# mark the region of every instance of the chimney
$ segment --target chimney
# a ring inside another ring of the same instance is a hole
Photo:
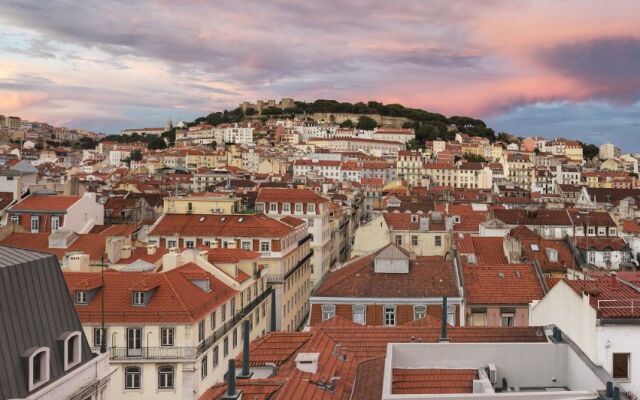
[[[67,266],[71,271],[78,272],[85,272],[89,270],[90,259],[90,255],[83,253],[79,252],[77,253],[73,253],[68,256]]]
[[[243,323],[243,332],[242,330],[243,338],[242,369],[240,375],[239,373],[238,378],[243,379],[249,379],[254,374],[249,370],[250,342],[249,333],[250,329],[250,325],[249,320],[244,320]]]
[[[123,246],[120,253],[120,258],[122,259],[126,259],[131,257],[133,253],[132,247],[127,245],[128,246]]]
[[[241,399],[241,392],[236,390],[236,381],[235,360],[232,358],[228,360],[227,385],[227,392],[220,398],[226,400],[236,400]]]
[[[162,256],[162,265],[163,271],[168,271],[177,268],[180,264],[180,254],[172,251]]]
[[[150,243],[152,244],[147,245],[146,249],[148,255],[152,255],[156,254],[157,250],[157,245],[154,243]]]
[[[314,374],[316,373],[318,369],[319,353],[298,353],[295,359],[297,369],[302,372]]]
[[[439,342],[449,342],[447,330],[447,296],[443,296],[442,310],[441,317],[441,334],[439,340]]]

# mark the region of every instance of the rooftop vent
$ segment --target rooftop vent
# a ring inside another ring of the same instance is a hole
[[[318,367],[319,353],[298,353],[295,359],[296,364],[296,368],[302,372],[314,374],[317,372]]]
[[[199,218],[199,222],[204,222],[205,218],[206,217],[202,216]]]
[[[505,278],[505,274],[503,272],[499,272],[497,275],[500,279],[504,279]]]

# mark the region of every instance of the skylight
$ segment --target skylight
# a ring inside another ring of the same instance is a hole
[[[539,251],[539,246],[536,244],[531,244],[530,246],[532,251]]]

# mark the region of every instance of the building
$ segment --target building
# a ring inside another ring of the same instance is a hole
[[[240,211],[240,199],[231,195],[224,193],[217,193],[204,192],[178,197],[165,197],[163,211],[166,214],[233,214]]]
[[[439,163],[429,164],[424,164],[422,171],[423,176],[428,179],[432,185],[443,186],[450,186],[454,188],[466,188],[489,189],[492,187],[492,169],[484,163],[466,162],[459,165],[452,165]]]
[[[395,141],[378,140],[363,138],[354,138],[310,138],[307,143],[315,146],[333,151],[362,151],[366,153],[378,156],[397,156],[398,152],[406,149],[405,144]]]
[[[350,261],[329,274],[310,299],[311,305],[310,325],[315,326],[336,316],[350,320],[357,324],[377,326],[391,326],[402,325],[414,321],[425,322],[433,318],[437,327],[445,306],[447,322],[452,325],[460,325],[462,313],[462,299],[459,279],[453,261],[437,257],[416,257],[393,243],[373,253]],[[443,304],[443,296],[447,296],[447,303]]]
[[[106,391],[115,370],[110,367],[107,354],[92,352],[68,293],[61,269],[55,257],[48,254],[4,246],[0,246],[0,301],[3,305],[0,309],[0,331],[2,338],[0,342],[0,397],[4,399],[90,399],[101,400],[109,398]]]
[[[28,232],[35,233],[50,233],[58,230],[71,231],[79,234],[87,233],[96,225],[104,225],[104,206],[96,201],[96,193],[86,193],[82,196],[65,196],[33,194],[19,201],[7,210],[9,221],[15,225],[19,225]]]
[[[175,248],[186,249],[200,248],[239,249],[259,253],[258,265],[267,267],[268,282],[276,294],[275,302],[276,306],[275,314],[276,330],[295,330],[303,323],[309,310],[308,299],[311,289],[311,259],[314,253],[311,237],[307,231],[307,223],[293,216],[284,217],[279,220],[261,214],[211,215],[189,214],[166,214],[160,218],[150,230],[147,240],[169,249]]]
[[[299,218],[307,222],[308,233],[312,235],[311,247],[313,254],[311,261],[311,280],[313,288],[319,283],[331,267],[331,237],[329,215],[329,200],[315,191],[308,189],[271,188],[261,188],[258,194],[255,205],[257,211],[276,218],[291,217]]]
[[[398,178],[406,181],[409,186],[420,186],[423,182],[423,154],[416,151],[411,151],[403,150],[398,152],[397,163],[397,170]]]
[[[245,256],[231,267],[210,263],[208,252],[185,251],[181,254],[172,251],[163,257],[162,272],[105,271],[103,278],[99,272],[66,272],[65,277],[85,333],[94,349],[106,344],[111,364],[119,367],[108,389],[107,398],[134,398],[197,399],[207,388],[223,379],[226,361],[238,355],[241,347],[243,323],[248,322],[249,339],[254,340],[267,333],[272,292],[267,287],[266,278],[257,273],[258,268],[254,260]],[[103,306],[105,326],[102,330]]]
[[[612,159],[616,159],[620,157],[621,153],[621,151],[619,147],[613,144],[609,143],[604,143],[606,144],[601,145],[599,149],[599,158],[603,160]]]

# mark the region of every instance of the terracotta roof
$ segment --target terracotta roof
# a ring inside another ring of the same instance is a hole
[[[563,240],[550,240],[537,238],[539,239],[521,239],[522,255],[523,259],[532,260],[536,260],[545,272],[566,272],[567,268],[573,268],[576,264],[574,261],[573,254],[567,243]],[[556,257],[555,262],[550,256],[553,249],[556,253]]]
[[[543,209],[532,212],[520,209],[494,209],[494,214],[495,218],[509,225],[539,225],[562,226],[572,226],[573,224],[566,210],[551,210]]]
[[[64,212],[82,197],[78,196],[43,195],[42,195],[31,195],[20,201],[11,208],[11,211],[53,211]]]
[[[528,304],[532,301],[541,299],[544,295],[544,290],[533,265],[525,264],[513,264],[488,266],[468,265],[464,264],[463,268],[465,295],[467,303],[477,305],[521,305]]]
[[[49,248],[49,233],[23,233],[15,232],[0,241],[0,244],[19,247],[25,249],[38,251],[53,254],[57,257],[58,260],[62,260],[67,253],[81,251],[90,255],[90,260],[94,261],[99,260],[106,250],[106,236],[99,234],[84,234],[80,235],[66,248]]]
[[[279,220],[291,226],[296,227],[306,223],[304,220],[296,217],[290,216],[286,216],[282,218]]]
[[[457,236],[456,241],[458,252],[461,254],[475,254],[477,260],[477,264],[482,265],[509,264],[503,248],[503,237],[490,237],[466,236],[462,238],[458,237]]]
[[[155,236],[165,236],[177,234],[182,236],[217,237],[268,237],[272,238],[284,236],[292,232],[293,228],[287,224],[262,214],[224,215],[206,215],[194,214],[190,215],[172,214],[166,214],[148,235]]]
[[[439,257],[417,257],[409,262],[409,273],[374,273],[374,259],[386,249],[390,247],[400,248],[391,244],[367,256],[361,257],[347,263],[341,268],[328,274],[325,280],[317,290],[314,296],[343,297],[440,297],[445,295],[454,297],[459,295],[453,262]]]
[[[320,194],[312,190],[308,189],[277,188],[270,188],[262,187],[259,192],[256,202],[262,202],[266,203],[273,202],[290,202],[313,203],[319,204],[328,202],[329,200]]]
[[[106,290],[98,290],[89,304],[75,306],[82,323],[94,323],[101,321],[101,297],[105,292],[105,320],[110,323],[134,322],[138,323],[161,322],[195,322],[238,293],[220,281],[194,264],[190,263],[167,272],[119,272],[111,270],[104,274],[104,286]],[[83,282],[101,274],[97,272],[64,272],[71,296],[75,295],[76,290],[83,288]],[[155,288],[148,304],[144,306],[132,306],[132,290],[147,290]],[[212,291],[205,292],[188,279],[196,273],[199,279],[206,276],[210,281]]]
[[[392,386],[392,390],[393,394],[442,394],[465,393],[473,393],[473,381],[478,378],[478,373],[477,369],[402,369],[394,368],[392,372],[393,377]]]
[[[259,253],[247,250],[241,249],[217,248],[215,249],[208,249],[208,261],[212,263],[229,263],[233,264],[238,263],[242,260],[254,260],[260,257]]]
[[[563,280],[579,294],[585,293],[589,295],[589,300],[592,307],[597,310],[599,318],[640,318],[640,292],[634,288],[617,279],[617,276],[600,276],[592,277],[588,280]]]
[[[605,250],[613,251],[617,251],[624,250],[629,248],[625,241],[621,238],[617,237],[578,237],[573,239],[579,249],[585,250],[590,249],[588,250],[607,251]]]
[[[624,233],[635,234],[640,234],[640,224],[638,221],[634,220],[627,220],[623,221],[623,226],[622,230]]]

